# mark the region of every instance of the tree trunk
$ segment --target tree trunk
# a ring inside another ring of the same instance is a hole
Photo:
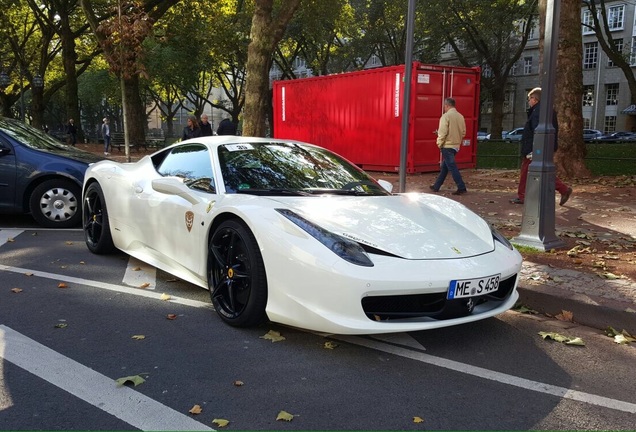
[[[128,79],[121,80],[123,87],[123,91],[125,95],[125,105],[124,109],[125,117],[125,129],[127,129],[127,135],[130,144],[135,145],[138,150],[140,145],[145,145],[145,131],[147,122],[145,107],[140,96],[140,90],[139,77],[135,76]]]
[[[266,124],[269,102],[269,72],[272,62],[272,57],[275,47],[281,39],[288,24],[300,4],[300,0],[285,0],[278,10],[278,15],[273,15],[273,0],[256,0],[250,35],[251,39],[248,49],[248,56],[246,68],[245,95],[245,104],[243,128],[243,135],[264,137],[267,131]]]
[[[557,70],[555,96],[555,108],[557,112],[559,128],[558,135],[558,150],[554,156],[559,174],[571,178],[589,177],[590,173],[585,164],[586,149],[582,134],[583,127],[581,90],[582,86],[582,54],[581,11],[579,2],[565,1],[561,3],[559,30],[559,47],[557,55]]]
[[[77,136],[79,142],[83,142],[84,136],[80,115],[78,92],[78,85],[76,69],[76,61],[77,57],[75,43],[75,37],[69,26],[69,17],[65,16],[59,21],[63,24],[59,32],[62,45],[62,58],[66,84],[65,87],[66,121],[71,118],[75,120],[75,124],[77,128]]]

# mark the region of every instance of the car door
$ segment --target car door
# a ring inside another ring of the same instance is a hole
[[[0,209],[8,211],[12,211],[15,206],[15,199],[17,172],[15,153],[11,144],[0,134]]]
[[[164,159],[157,165],[157,172],[164,177],[179,177],[195,196],[201,201],[195,205],[182,197],[151,190],[141,197],[149,213],[148,226],[141,228],[151,233],[144,236],[148,246],[169,263],[177,264],[195,273],[205,272],[204,266],[205,258],[202,253],[207,247],[207,225],[203,220],[216,199],[215,179],[208,147],[202,144],[188,143],[171,149]]]

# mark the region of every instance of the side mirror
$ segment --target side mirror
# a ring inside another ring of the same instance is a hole
[[[154,190],[161,193],[178,196],[195,205],[202,201],[195,195],[192,192],[186,185],[185,186],[179,177],[166,177],[164,178],[156,179],[152,180],[151,185]]]
[[[381,187],[390,193],[392,193],[393,186],[392,183],[382,179],[376,181],[380,184]]]

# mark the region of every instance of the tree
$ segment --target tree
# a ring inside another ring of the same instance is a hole
[[[277,44],[282,38],[289,22],[300,4],[300,0],[280,0],[274,8],[274,0],[255,0],[255,5],[250,34],[251,40],[248,47],[245,108],[245,117],[243,125],[243,134],[255,136],[266,136],[266,126],[265,121],[270,98],[269,85],[269,73],[272,63],[272,56]]]
[[[579,2],[562,2],[560,7],[559,40],[557,58],[557,69],[555,99],[555,109],[557,113],[559,126],[558,139],[559,150],[555,153],[554,158],[557,163],[558,169],[565,177],[587,177],[591,174],[585,165],[586,148],[582,136],[583,125],[582,116],[582,40],[580,17],[581,10]],[[545,11],[545,0],[542,0],[541,9]]]
[[[483,69],[481,87],[492,99],[491,133],[493,137],[501,137],[503,114],[507,83],[512,69],[522,54],[532,30],[536,24],[536,2],[497,0],[486,3],[481,0],[439,0],[434,2],[434,12],[426,15],[437,22],[437,32],[443,32],[461,64],[465,66],[481,65]]]

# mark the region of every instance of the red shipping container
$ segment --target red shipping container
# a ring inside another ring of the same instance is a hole
[[[319,145],[334,151],[366,170],[373,171],[399,171],[400,164],[405,66],[400,65],[332,75],[274,82],[273,89],[274,137],[279,138],[294,139]],[[452,96],[456,101],[456,108],[466,119],[467,133],[456,159],[459,168],[474,168],[476,164],[477,137],[479,109],[480,69],[454,66],[430,65],[414,62],[412,68],[407,156],[407,173],[439,171],[440,153],[436,145],[436,133],[443,110],[443,100]]]

